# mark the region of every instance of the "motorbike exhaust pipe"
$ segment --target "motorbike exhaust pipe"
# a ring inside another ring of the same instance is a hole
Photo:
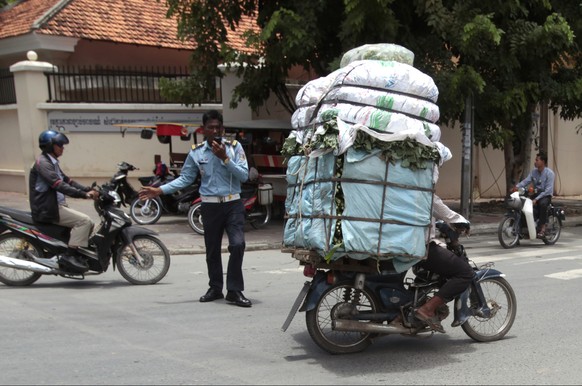
[[[353,320],[339,319],[335,319],[332,324],[333,329],[338,331],[359,332],[367,333],[388,334],[405,334],[409,335],[415,332],[417,332],[412,329],[402,326],[395,326],[382,324],[378,324],[369,322],[364,322]]]
[[[54,269],[37,263],[35,262],[29,261],[8,257],[9,256],[0,255],[0,266],[16,269],[31,271],[39,273],[48,274],[54,273],[55,271]]]

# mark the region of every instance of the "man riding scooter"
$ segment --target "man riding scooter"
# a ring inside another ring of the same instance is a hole
[[[535,167],[526,178],[517,184],[514,191],[532,184],[533,188],[533,194],[532,201],[534,209],[534,217],[539,219],[537,233],[537,238],[543,238],[545,234],[547,220],[548,206],[550,205],[553,194],[554,182],[555,176],[553,171],[547,167],[547,155],[541,152],[536,155],[534,165]]]
[[[59,263],[65,269],[70,269],[83,272],[89,268],[85,260],[79,257],[77,251],[78,247],[88,247],[89,237],[94,225],[90,217],[85,214],[69,208],[66,202],[65,196],[76,198],[94,199],[98,198],[98,192],[76,182],[64,174],[59,165],[58,159],[63,153],[65,145],[70,142],[64,134],[51,130],[44,130],[39,137],[39,147],[42,152],[35,162],[30,171],[29,185],[31,214],[34,221],[55,224],[71,228],[70,237],[66,254],[60,257]]]

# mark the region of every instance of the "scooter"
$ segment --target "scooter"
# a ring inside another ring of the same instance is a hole
[[[137,193],[130,206],[130,217],[137,223],[141,225],[149,225],[154,224],[159,220],[163,213],[176,215],[177,214],[188,213],[189,209],[199,197],[199,184],[194,184],[184,189],[169,195],[163,195],[147,200],[140,200]],[[138,178],[143,186],[153,186],[158,187],[174,179],[164,171],[160,171],[156,168],[155,176],[152,180],[145,177]]]
[[[111,185],[105,184],[100,187],[94,187],[100,194],[94,206],[101,219],[98,229],[90,239],[88,248],[78,248],[79,257],[87,262],[89,268],[81,270],[68,264],[62,257],[66,252],[71,229],[53,224],[35,223],[29,212],[4,207],[0,207],[0,282],[10,286],[27,286],[33,284],[43,275],[54,275],[72,279],[83,279],[87,276],[100,274],[107,271],[111,261],[125,279],[132,284],[154,284],[164,278],[170,267],[170,255],[166,247],[153,231],[137,226],[133,226],[129,216],[117,207],[121,198]]]
[[[297,311],[305,311],[307,329],[314,342],[322,349],[332,354],[343,354],[363,351],[379,336],[395,334],[416,337],[435,334],[428,325],[415,317],[415,310],[431,299],[444,283],[445,279],[416,265],[408,272],[396,273],[389,261],[345,259],[329,263],[312,251],[290,250],[304,268],[304,275],[313,279],[305,282],[282,327],[285,332]],[[474,276],[469,288],[454,300],[454,319],[451,327],[460,326],[467,335],[478,342],[489,342],[501,339],[509,332],[516,317],[517,304],[515,294],[511,286],[500,271],[493,269],[493,262],[478,266],[473,263]],[[451,243],[450,233],[460,233],[456,228],[446,230],[446,224],[440,223],[438,228],[447,242],[447,247],[462,259],[468,259],[462,245]],[[449,306],[443,305],[436,312],[441,321],[449,315]]]
[[[117,164],[118,170],[110,180],[110,184],[113,188],[119,195],[121,200],[119,204],[124,206],[131,205],[131,204],[137,196],[139,194],[127,180],[128,174],[131,171],[140,170],[134,166],[124,161]],[[147,177],[150,179],[152,177]]]
[[[271,205],[273,200],[272,191],[272,186],[269,184],[261,184],[260,178],[256,181],[250,182],[242,184],[241,189],[241,198],[243,201],[245,209],[245,216],[246,222],[250,224],[254,229],[259,229],[268,224],[272,216],[272,212]],[[199,197],[193,203],[188,212],[188,223],[193,230],[200,235],[204,235],[204,229],[201,211],[202,201]]]
[[[534,218],[533,203],[526,193],[525,189],[521,188],[511,194],[506,203],[508,210],[498,227],[498,239],[502,247],[508,249],[519,245],[521,239],[526,239],[535,240],[537,237],[537,231],[538,219]],[[554,245],[558,240],[561,233],[562,223],[565,219],[565,213],[563,209],[550,203],[548,207],[547,223],[544,236],[540,239],[547,245]]]

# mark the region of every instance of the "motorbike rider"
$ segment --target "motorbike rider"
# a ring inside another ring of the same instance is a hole
[[[78,247],[88,247],[89,237],[94,225],[89,216],[68,207],[65,196],[76,198],[94,199],[98,198],[98,192],[76,182],[71,179],[61,170],[58,159],[64,153],[64,146],[68,144],[69,140],[65,134],[51,130],[44,130],[39,137],[39,147],[42,151],[30,170],[29,186],[30,196],[30,205],[32,217],[35,222],[57,224],[71,229],[67,252],[59,260],[60,264],[78,271],[86,271],[88,267],[87,262],[78,255],[77,251]]]
[[[534,209],[534,217],[539,218],[537,233],[537,237],[541,238],[544,237],[546,228],[548,207],[550,205],[553,194],[555,175],[553,171],[547,166],[547,156],[544,152],[540,152],[536,156],[534,163],[534,167],[527,177],[516,185],[513,190],[514,191],[532,184],[534,197],[532,201]]]
[[[432,330],[445,333],[445,331],[438,316],[438,308],[444,305],[466,290],[469,286],[474,274],[473,270],[467,260],[448,250],[445,243],[435,237],[435,220],[442,220],[449,224],[463,224],[466,232],[470,229],[470,223],[461,215],[450,209],[438,196],[434,195],[432,216],[432,222],[429,241],[427,259],[418,263],[419,266],[427,270],[438,274],[446,278],[446,282],[432,298],[415,311],[416,318],[425,322]]]
[[[222,238],[225,231],[228,237],[230,254],[226,282],[227,293],[226,300],[242,307],[251,307],[252,303],[243,295],[244,285],[242,266],[245,247],[244,235],[245,213],[244,204],[240,197],[241,183],[247,180],[249,176],[247,159],[241,144],[235,141],[227,141],[222,138],[224,131],[222,114],[212,109],[203,115],[203,122],[205,141],[190,151],[178,178],[159,187],[146,186],[140,190],[139,196],[141,200],[150,199],[162,194],[169,194],[193,184],[199,174],[201,177],[200,193],[202,202],[201,211],[204,228],[204,240],[206,248],[206,257],[209,279],[209,288],[206,294],[200,297],[200,302],[208,302],[223,298],[223,269],[221,255]]]

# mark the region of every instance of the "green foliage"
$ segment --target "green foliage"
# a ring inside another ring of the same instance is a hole
[[[582,8],[579,2],[566,0],[326,0],[166,0],[169,15],[177,15],[179,22],[178,35],[197,43],[192,58],[193,75],[187,86],[172,93],[188,101],[197,100],[203,93],[195,90],[213,86],[214,77],[221,76],[215,65],[229,61],[252,65],[237,68],[243,79],[232,95],[231,106],[246,98],[252,108],[257,110],[273,93],[290,112],[294,110],[294,102],[284,84],[289,70],[302,67],[309,79],[326,75],[336,69],[343,52],[365,43],[397,43],[415,52],[415,67],[433,77],[440,91],[439,104],[442,123],[462,121],[466,98],[473,96],[475,103],[475,143],[500,147],[513,143],[516,160],[525,152],[530,133],[532,108],[543,100],[563,118],[572,119],[582,115],[582,55]],[[235,52],[228,44],[226,29],[237,29],[241,17],[254,17],[263,30],[245,33],[249,52]],[[186,98],[189,88],[197,98]]]

